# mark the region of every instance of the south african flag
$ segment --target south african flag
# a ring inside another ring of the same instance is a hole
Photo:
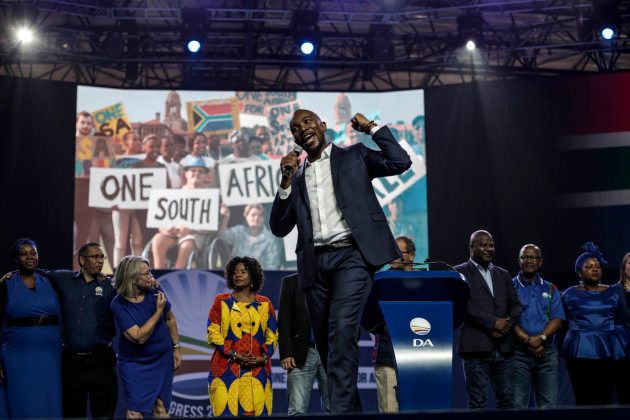
[[[229,133],[229,132],[240,129],[240,125],[237,102],[235,98],[229,98],[231,99],[203,101],[187,102],[188,119],[192,127],[193,131],[217,134]]]

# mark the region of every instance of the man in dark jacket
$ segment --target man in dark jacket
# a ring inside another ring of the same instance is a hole
[[[487,231],[479,230],[470,235],[470,260],[454,268],[464,275],[470,287],[470,292],[465,320],[462,326],[459,340],[458,353],[463,359],[468,397],[468,409],[485,409],[487,402],[487,383],[492,383],[497,408],[513,408],[513,364],[514,340],[511,332],[521,313],[521,304],[512,282],[509,272],[491,263],[495,253],[493,238]]]
[[[279,349],[282,368],[288,371],[287,380],[288,416],[306,415],[308,411],[311,393],[315,380],[317,380],[322,412],[328,414],[330,409],[328,395],[326,374],[315,346],[314,338],[310,327],[304,293],[300,289],[297,273],[283,278],[280,299],[278,319]]]
[[[312,111],[300,109],[294,113],[290,126],[296,144],[307,152],[307,160],[301,166],[296,153],[292,152],[281,159],[282,179],[272,207],[269,222],[271,230],[277,237],[285,237],[297,226],[298,237],[296,249],[297,264],[300,286],[305,293],[317,349],[327,373],[331,410],[331,414],[344,414],[361,411],[357,385],[359,362],[358,340],[361,317],[370,292],[375,271],[379,267],[401,256],[371,182],[374,178],[403,174],[411,165],[411,159],[386,126],[381,126],[358,113],[350,120],[354,129],[370,135],[380,150],[371,149],[359,143],[343,149],[327,142],[325,136],[327,125]]]

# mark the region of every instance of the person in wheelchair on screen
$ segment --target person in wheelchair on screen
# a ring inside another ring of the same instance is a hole
[[[281,263],[281,249],[278,240],[269,230],[265,225],[265,214],[264,207],[259,204],[249,204],[244,207],[243,215],[246,223],[236,225],[229,228],[227,227],[230,217],[230,210],[227,205],[221,204],[220,211],[219,236],[232,247],[231,255],[240,256],[249,256],[256,259],[260,262],[263,269],[268,270],[280,269]]]
[[[151,247],[154,261],[153,265],[155,269],[162,269],[167,268],[167,252],[176,246],[178,247],[177,257],[173,268],[179,269],[187,267],[190,255],[193,251],[202,249],[204,239],[211,231],[194,230],[184,227],[173,226],[159,228],[159,232],[153,237]],[[195,189],[204,188],[205,178],[209,170],[203,158],[195,156],[189,156],[182,160],[184,178],[184,184],[181,189]]]

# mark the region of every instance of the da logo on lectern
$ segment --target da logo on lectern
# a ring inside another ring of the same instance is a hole
[[[421,335],[421,336],[426,335],[431,331],[431,325],[427,320],[423,318],[418,317],[410,320],[410,328],[414,334]],[[434,347],[434,346],[431,340],[427,338],[428,339],[413,339],[412,343],[413,347]]]
[[[420,335],[427,335],[431,330],[431,325],[427,320],[423,318],[418,317],[410,320],[410,328],[415,334]]]

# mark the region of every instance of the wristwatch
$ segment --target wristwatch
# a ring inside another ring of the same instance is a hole
[[[543,342],[547,340],[547,336],[543,333],[540,335],[542,342],[543,340]]]

